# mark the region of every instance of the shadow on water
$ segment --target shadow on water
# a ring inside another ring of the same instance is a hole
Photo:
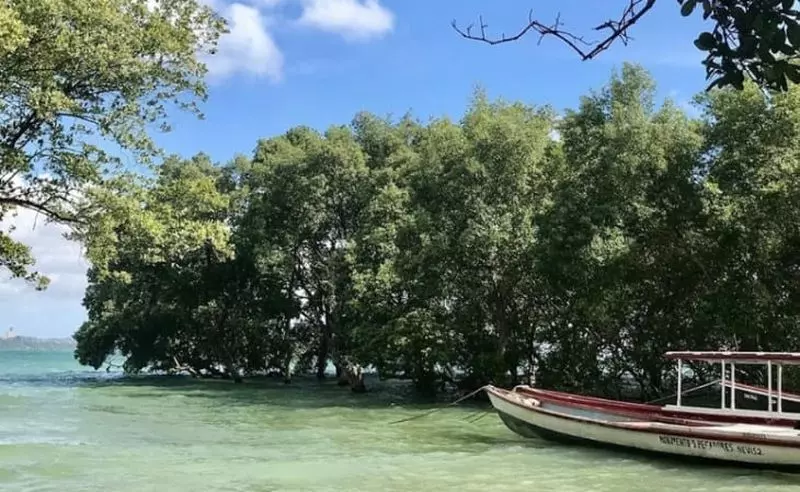
[[[126,396],[134,398],[159,398],[174,392],[186,397],[206,400],[206,404],[217,404],[227,406],[267,405],[295,409],[311,409],[333,407],[358,408],[362,409],[396,407],[397,409],[406,408],[415,412],[440,408],[450,402],[453,397],[441,396],[436,399],[420,397],[406,381],[381,381],[376,377],[365,378],[369,392],[361,394],[354,394],[345,387],[338,386],[333,378],[319,382],[313,377],[295,378],[289,385],[276,378],[251,378],[240,384],[227,380],[204,380],[180,376],[132,376],[128,377],[106,378],[84,381],[79,387],[98,389],[112,387],[137,389]],[[474,410],[488,408],[487,403],[464,401],[459,406]]]

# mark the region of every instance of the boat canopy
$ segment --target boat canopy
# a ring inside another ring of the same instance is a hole
[[[671,351],[664,354],[667,359],[688,361],[721,362],[736,362],[746,364],[765,364],[769,362],[785,365],[800,365],[800,353],[784,352],[745,352],[723,351]]]
[[[677,360],[677,398],[676,405],[668,405],[664,407],[679,410],[686,408],[682,404],[682,387],[683,371],[682,362],[687,361],[698,361],[721,364],[720,382],[721,390],[721,403],[719,409],[711,410],[702,410],[711,413],[721,412],[748,415],[778,416],[800,421],[800,414],[792,412],[783,413],[783,379],[782,370],[784,365],[800,365],[800,353],[784,352],[749,352],[727,351],[670,351],[665,354],[666,359]],[[736,364],[748,364],[767,365],[767,408],[763,410],[741,410],[736,408]],[[777,366],[777,392],[773,388],[773,366]],[[726,402],[726,388],[730,389],[730,401]],[[777,401],[773,401],[773,396],[777,396]],[[777,409],[772,405],[777,404]]]

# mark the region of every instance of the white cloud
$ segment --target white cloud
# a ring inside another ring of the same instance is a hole
[[[17,214],[7,213],[0,222],[0,230],[6,233],[13,227],[10,237],[30,247],[36,263],[33,269],[50,278],[50,285],[45,292],[36,292],[32,286],[20,279],[9,279],[9,271],[0,271],[0,301],[13,301],[16,296],[28,298],[33,293],[33,299],[43,300],[48,299],[68,299],[80,304],[87,283],[86,274],[88,263],[83,255],[81,245],[76,242],[68,240],[62,236],[68,230],[66,226],[47,222],[41,214],[25,209],[16,209]]]
[[[250,75],[266,78],[274,82],[280,81],[284,73],[284,55],[274,39],[268,26],[279,20],[275,13],[275,8],[290,1],[284,0],[243,0],[231,3],[225,0],[198,0],[214,10],[228,21],[228,33],[221,37],[215,55],[202,54],[201,58],[208,68],[210,78],[219,80],[239,75]],[[394,14],[377,0],[291,0],[302,4],[302,13],[297,21],[300,25],[335,34],[352,41],[362,41],[383,36],[394,28]],[[152,10],[163,0],[145,0]]]
[[[273,81],[279,81],[282,77],[284,62],[283,55],[266,27],[263,13],[255,6],[234,3],[217,9],[220,14],[227,19],[229,32],[220,39],[217,53],[203,58],[212,78],[224,78],[240,73],[266,77]],[[270,6],[276,4],[276,0],[259,0],[261,5]]]
[[[363,40],[380,37],[391,31],[394,26],[394,14],[389,10],[381,5],[378,0],[302,0],[304,5],[299,22],[304,25],[340,35],[346,39],[353,40]]]
[[[274,81],[280,80],[283,68],[283,56],[266,27],[264,12],[278,4],[282,0],[251,0],[252,6],[239,3],[229,3],[224,0],[199,0],[200,3],[210,8],[228,21],[227,32],[220,37],[215,54],[205,53],[207,46],[202,47],[203,52],[199,54],[201,60],[206,64],[211,78],[225,78],[238,74],[249,74],[257,76],[265,76]],[[151,10],[158,8],[164,0],[146,0],[147,7]],[[195,31],[199,38],[204,38],[202,31]]]

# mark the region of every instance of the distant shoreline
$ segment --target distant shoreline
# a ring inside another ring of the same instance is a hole
[[[76,342],[71,338],[43,338],[23,336],[16,336],[11,338],[0,338],[0,351],[21,350],[34,350],[38,351],[57,350],[70,350],[75,348]]]

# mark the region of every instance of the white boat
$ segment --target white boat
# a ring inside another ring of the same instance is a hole
[[[800,364],[800,354],[728,352],[674,352],[667,355],[678,360],[679,375],[683,360],[729,363],[735,375],[735,364],[752,363],[768,365],[768,387],[759,391],[765,393],[771,404],[764,410],[736,409],[735,398],[729,398],[730,404],[725,404],[725,389],[735,397],[737,389],[734,375],[727,384],[724,369],[722,373],[722,406],[718,408],[690,407],[682,404],[681,380],[679,376],[677,403],[663,407],[637,406],[633,404],[540,390],[516,388],[510,391],[492,386],[485,388],[493,406],[507,427],[518,434],[528,437],[537,436],[557,440],[616,447],[657,454],[777,468],[800,469],[800,430],[794,428],[800,414],[782,411],[782,364]],[[777,366],[777,392],[772,389],[772,367]]]
[[[535,435],[556,440],[610,446],[660,454],[701,458],[728,462],[761,465],[772,467],[800,467],[800,431],[791,428],[750,424],[740,424],[701,422],[679,424],[636,420],[619,416],[612,420],[601,414],[597,417],[588,412],[577,412],[573,407],[544,404],[532,397],[523,394],[494,387],[487,387],[487,392],[494,407],[507,427],[521,435],[528,437]]]

